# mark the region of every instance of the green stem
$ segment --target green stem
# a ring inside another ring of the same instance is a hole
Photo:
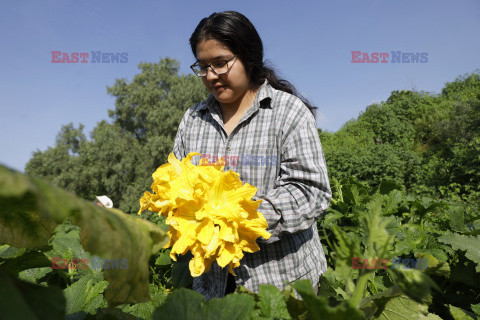
[[[351,298],[349,300],[350,304],[357,308],[363,296],[367,282],[368,282],[369,272],[367,272],[361,276],[357,282],[356,286]]]

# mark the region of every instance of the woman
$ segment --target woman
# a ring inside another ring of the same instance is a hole
[[[234,290],[235,285],[244,285],[247,289],[257,292],[260,284],[272,284],[281,289],[288,283],[300,279],[309,279],[316,290],[321,273],[326,271],[326,261],[318,235],[316,223],[322,212],[327,209],[331,196],[326,167],[313,113],[315,109],[299,98],[292,84],[278,78],[275,73],[264,65],[262,41],[254,27],[247,18],[238,12],[229,11],[213,14],[201,20],[190,39],[191,49],[198,62],[191,66],[211,94],[206,100],[188,109],[179,125],[173,152],[177,158],[184,158],[189,152],[198,152],[203,155],[194,157],[193,161],[197,166],[201,157],[207,157],[214,162],[222,157],[226,160],[225,171],[232,170],[239,173],[242,181],[258,188],[254,200],[263,199],[257,211],[262,212],[268,223],[268,231],[273,235],[269,240],[259,239],[260,252],[246,253],[239,268],[234,269],[236,278],[228,274],[228,268],[221,269],[215,262],[208,273],[194,279],[193,289],[205,295],[207,299],[221,297]]]

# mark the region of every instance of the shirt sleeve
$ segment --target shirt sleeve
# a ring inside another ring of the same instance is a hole
[[[260,237],[259,241],[269,243],[278,241],[283,233],[293,233],[310,228],[318,219],[323,211],[327,210],[331,197],[331,193],[324,156],[314,118],[308,111],[295,118],[299,119],[292,122],[290,132],[282,145],[280,164],[280,171],[273,188],[265,194],[257,194],[253,199],[263,199],[258,209],[264,216],[268,223],[268,231],[273,235],[268,241]]]
[[[176,158],[181,160],[182,159],[186,157],[185,150],[184,138],[185,120],[187,114],[186,112],[180,123],[177,131],[174,143],[173,151],[172,151]]]

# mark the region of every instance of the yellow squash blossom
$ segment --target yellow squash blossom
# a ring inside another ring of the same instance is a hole
[[[257,211],[261,200],[254,201],[250,199],[256,194],[257,189],[249,184],[243,184],[238,173],[232,171],[224,172],[224,165],[223,158],[214,164],[209,163],[207,159],[201,159],[199,167],[191,163],[192,157],[200,153],[189,153],[186,158],[180,161],[171,153],[168,158],[168,163],[161,166],[152,174],[154,181],[151,187],[154,193],[146,192],[140,200],[141,207],[139,214],[145,210],[156,212],[166,217],[166,222],[170,227],[167,233],[171,239],[165,247],[172,247],[170,255],[172,259],[176,261],[176,255],[192,251],[193,257],[189,264],[191,275],[195,277],[207,272],[214,261],[221,267],[229,266],[229,271],[234,275],[233,268],[238,267],[245,252],[254,252],[260,250],[255,241],[259,236],[268,239],[271,235],[266,231],[267,222],[261,213]]]

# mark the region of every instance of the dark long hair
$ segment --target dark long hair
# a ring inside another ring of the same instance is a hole
[[[303,102],[310,110],[315,117],[316,108],[307,99],[300,95],[294,86],[288,81],[279,77],[273,68],[266,65],[263,59],[264,52],[261,38],[252,23],[241,13],[234,11],[224,11],[226,12],[214,13],[206,18],[202,19],[191,36],[189,41],[194,56],[196,57],[196,50],[197,46],[201,41],[213,39],[218,41],[231,50],[242,62],[245,65],[252,89],[259,87],[266,79],[273,88],[292,94],[300,98]]]

